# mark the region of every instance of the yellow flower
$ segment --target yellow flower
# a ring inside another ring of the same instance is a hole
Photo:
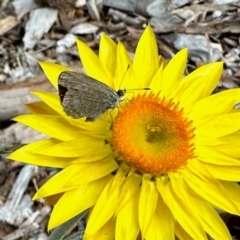
[[[14,119],[45,134],[51,138],[33,143],[21,148],[10,155],[10,159],[43,166],[62,168],[62,170],[45,183],[37,192],[33,199],[46,197],[48,203],[55,203],[47,228],[52,229],[77,215],[87,209],[91,210],[88,220],[84,239],[117,239],[134,240],[138,238],[149,240],[172,240],[176,235],[181,239],[207,239],[207,234],[218,240],[232,239],[227,228],[217,213],[216,208],[240,216],[240,189],[237,183],[240,179],[240,131],[240,111],[233,108],[240,100],[240,89],[234,89],[211,95],[219,80],[222,70],[222,63],[211,63],[199,68],[187,76],[183,77],[187,59],[187,50],[183,49],[167,63],[159,56],[155,38],[150,26],[148,26],[139,40],[133,62],[129,57],[127,52],[120,41],[117,45],[105,35],[101,36],[99,57],[81,41],[77,41],[79,52],[86,74],[108,85],[114,89],[138,89],[148,87],[152,90],[131,90],[125,94],[126,99],[120,103],[119,108],[106,112],[94,122],[85,122],[85,119],[73,119],[64,113],[57,93],[38,92],[33,93],[43,101],[27,105],[32,114],[20,116]],[[60,73],[70,69],[56,64],[48,63],[41,63],[42,69],[56,88]]]

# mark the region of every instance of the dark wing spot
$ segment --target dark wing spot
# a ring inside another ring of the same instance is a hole
[[[96,118],[91,117],[87,117],[85,120],[85,122],[93,122]]]
[[[61,85],[58,85],[60,99],[62,104],[65,95],[68,90],[67,88]]]

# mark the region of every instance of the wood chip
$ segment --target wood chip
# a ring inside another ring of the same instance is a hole
[[[5,221],[8,223],[16,226],[23,222],[23,221],[26,217],[30,217],[32,213],[31,207],[33,203],[31,200],[30,196],[24,195],[24,193],[27,187],[29,182],[34,174],[38,171],[38,166],[26,165],[27,166],[23,167],[14,184],[6,202],[4,206],[0,207],[0,220]]]
[[[27,49],[33,49],[37,43],[42,37],[44,33],[47,33],[52,26],[55,21],[56,23],[58,12],[56,9],[48,8],[42,8],[40,9],[36,9],[31,12],[29,21],[27,23],[25,30],[25,34],[23,38],[24,44],[24,48]]]
[[[97,26],[90,23],[81,23],[73,27],[70,31],[71,33],[76,34],[92,34],[97,32],[99,28],[98,26],[97,28]]]
[[[39,76],[32,78],[29,79],[19,83],[17,83],[2,87],[0,90],[0,121],[4,121],[12,118],[16,116],[27,112],[26,107],[25,109],[24,104],[35,101],[38,99],[34,95],[30,94],[30,90],[37,90],[35,89],[42,90],[53,90],[53,88],[49,81],[48,81],[44,75],[39,75]]]
[[[17,17],[11,16],[7,16],[6,18],[0,19],[0,35],[3,35],[10,30],[19,24],[19,21],[15,18]]]

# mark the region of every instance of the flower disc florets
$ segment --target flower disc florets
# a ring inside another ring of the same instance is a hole
[[[152,94],[145,94],[143,95],[139,95],[130,100],[120,112],[114,123],[113,132],[113,147],[123,159],[125,161],[130,165],[145,173],[159,174],[175,170],[186,164],[189,159],[193,156],[193,147],[191,142],[193,137],[193,129],[191,126],[191,122],[186,119],[182,110],[171,100],[162,99]]]

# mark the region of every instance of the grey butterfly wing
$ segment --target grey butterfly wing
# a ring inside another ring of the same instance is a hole
[[[115,108],[119,102],[120,98],[118,94],[111,88],[105,84],[83,74],[69,71],[60,73],[58,85],[59,90],[59,94],[62,105],[66,114],[74,118],[87,117],[86,121],[93,121],[102,114],[111,108]]]

